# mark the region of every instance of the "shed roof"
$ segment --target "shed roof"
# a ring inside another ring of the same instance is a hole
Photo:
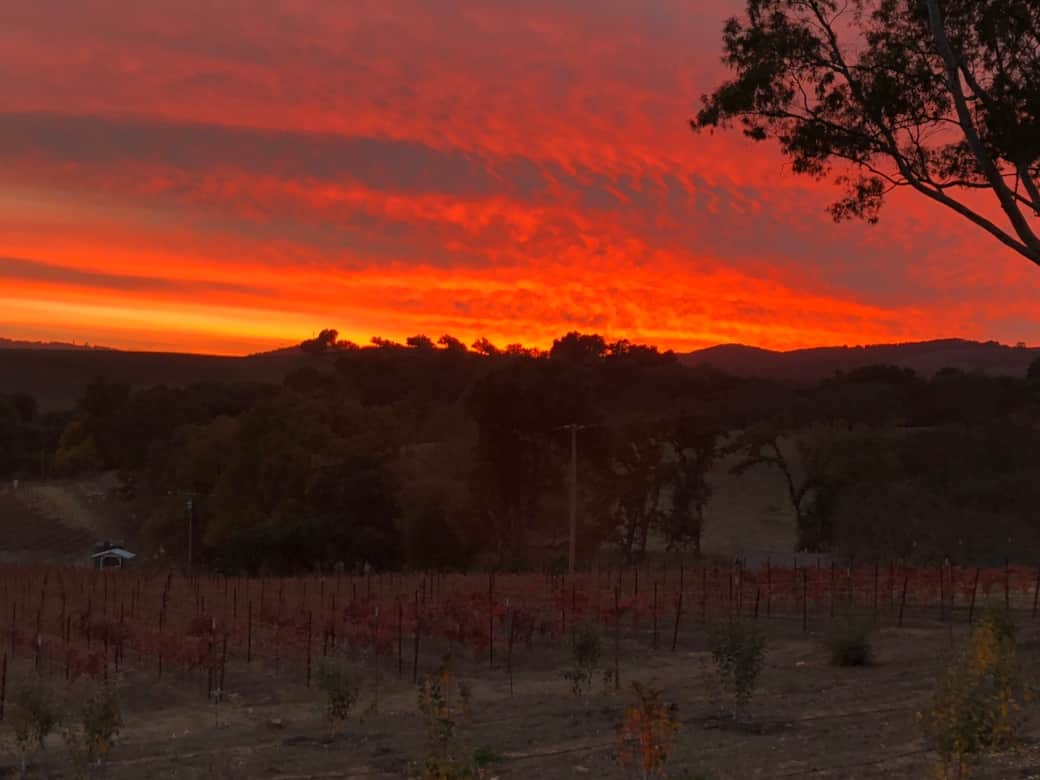
[[[90,557],[93,559],[97,559],[107,557],[117,557],[125,560],[129,560],[135,558],[135,554],[123,548],[114,547],[95,553]]]

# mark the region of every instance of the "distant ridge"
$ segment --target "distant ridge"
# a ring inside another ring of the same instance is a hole
[[[49,341],[51,342],[15,340],[0,337],[0,350],[7,349],[59,350],[89,350],[116,351],[111,348],[102,346],[92,345],[86,343],[80,344]]]
[[[100,377],[137,388],[159,385],[182,387],[198,383],[225,383],[248,382],[281,383],[287,373],[302,366],[315,364],[314,358],[297,349],[245,357],[103,349],[44,347],[8,347],[0,351],[0,394],[21,392],[34,395],[44,410],[57,410],[73,406],[91,382]]]
[[[33,394],[45,409],[64,409],[74,404],[88,384],[99,376],[139,388],[156,385],[183,386],[200,382],[281,382],[287,372],[305,366],[331,366],[331,362],[309,355],[296,346],[241,357],[121,350],[70,344],[29,342],[0,339],[0,393],[25,392]],[[1003,376],[1024,377],[1031,362],[1040,357],[1040,348],[1014,347],[992,342],[978,342],[956,339],[850,347],[821,347],[780,352],[738,344],[720,345],[677,356],[688,366],[708,366],[735,376],[809,383],[866,365],[889,364],[911,369],[926,378],[945,368]]]
[[[718,370],[736,376],[811,382],[833,375],[836,371],[848,371],[868,365],[888,364],[911,369],[926,378],[945,368],[1003,376],[1024,377],[1032,361],[1040,357],[1040,348],[1003,345],[995,341],[979,342],[958,339],[943,339],[932,341],[847,347],[819,347],[780,352],[737,344],[720,345],[681,355],[679,360],[689,366],[709,365]]]

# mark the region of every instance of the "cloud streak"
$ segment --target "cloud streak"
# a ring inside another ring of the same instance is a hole
[[[790,177],[774,149],[728,134],[693,137],[684,126],[698,96],[724,75],[718,60],[720,26],[739,0],[705,2],[536,0],[259,1],[241,7],[186,0],[177,7],[106,0],[77,3],[42,0],[10,9],[0,39],[0,278],[7,331],[67,337],[70,329],[93,340],[234,352],[291,342],[332,324],[354,339],[445,332],[543,345],[572,326],[683,348],[730,340],[779,347],[947,336],[1040,341],[1037,274],[948,215],[903,195],[893,200],[881,226],[832,225],[823,208],[835,192],[829,185]]]

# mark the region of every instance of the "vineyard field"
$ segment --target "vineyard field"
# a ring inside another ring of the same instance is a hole
[[[39,678],[60,692],[92,679],[113,684],[127,714],[127,725],[112,758],[110,777],[402,777],[423,750],[422,724],[416,711],[416,685],[449,655],[454,673],[473,687],[473,714],[463,731],[497,753],[493,776],[571,777],[585,773],[625,777],[612,761],[613,738],[635,680],[656,686],[677,706],[683,725],[676,762],[715,777],[919,777],[926,757],[914,733],[914,716],[945,658],[963,639],[972,620],[991,606],[1009,609],[1024,632],[1023,655],[1034,654],[1039,590],[1036,569],[1012,565],[991,569],[913,568],[894,563],[862,567],[766,565],[755,569],[715,564],[684,568],[644,567],[561,574],[384,573],[276,578],[193,577],[144,569],[104,572],[52,567],[0,568],[0,648],[5,674],[0,683],[0,707],[21,682]],[[708,625],[735,618],[760,624],[770,646],[754,719],[748,724],[729,723],[721,713],[705,636]],[[873,668],[852,671],[829,668],[819,640],[835,622],[850,619],[875,625],[880,662]],[[322,718],[319,679],[324,668],[345,662],[363,680],[359,712],[342,734],[330,741]],[[563,675],[570,662],[573,637],[581,629],[600,636],[602,676],[585,697],[574,697]],[[62,741],[54,736],[38,762],[52,776],[63,776]],[[16,763],[5,736],[0,772]]]

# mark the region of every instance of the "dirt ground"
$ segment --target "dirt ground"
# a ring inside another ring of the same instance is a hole
[[[769,652],[748,724],[739,725],[728,717],[700,629],[691,625],[676,654],[629,642],[621,646],[621,692],[597,682],[589,698],[575,699],[562,675],[568,661],[561,650],[539,649],[516,654],[513,695],[501,659],[489,670],[487,661],[459,660],[455,669],[473,688],[472,718],[460,727],[468,748],[489,747],[498,759],[488,766],[488,778],[628,778],[615,761],[615,731],[632,696],[630,685],[634,679],[666,691],[666,699],[675,703],[682,726],[670,764],[670,777],[727,779],[762,778],[928,778],[928,756],[918,736],[914,715],[928,696],[937,673],[967,630],[962,621],[951,630],[938,622],[903,628],[883,628],[876,637],[877,662],[869,668],[840,669],[830,666],[817,637],[802,637],[800,622],[775,619],[768,623]],[[340,737],[329,740],[319,693],[303,685],[302,669],[261,670],[239,662],[228,666],[225,688],[229,696],[217,712],[206,700],[203,675],[168,676],[158,684],[152,671],[130,672],[118,681],[127,724],[111,759],[110,778],[396,778],[413,776],[414,761],[423,754],[424,732],[408,667],[399,681],[394,667],[382,670],[378,711],[352,721]],[[1040,728],[1031,723],[1016,754],[991,758],[976,777],[992,779],[1040,777]],[[54,735],[31,773],[37,777],[70,777],[63,741]],[[1025,670],[1035,669],[1040,655],[1040,631],[1027,624],[1019,653]],[[0,728],[5,737],[0,760],[0,776],[14,776],[15,761],[5,726]],[[360,710],[368,710],[374,698],[375,674],[370,672]],[[24,660],[9,672],[9,684],[30,672]],[[613,662],[608,642],[605,663]]]
[[[71,528],[36,510],[24,498],[26,491],[22,489],[16,492],[6,486],[0,490],[0,562],[25,564],[38,562],[57,563],[71,563],[84,558],[91,552],[95,536],[82,529]]]
[[[118,483],[112,473],[95,478],[80,480],[22,481],[16,489],[11,481],[0,484],[0,562],[85,565],[96,541],[122,537],[121,506],[110,495]]]

